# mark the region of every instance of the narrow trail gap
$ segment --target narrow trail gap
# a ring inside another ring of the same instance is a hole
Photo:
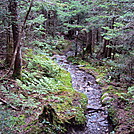
[[[67,61],[67,57],[63,55],[62,56],[58,55],[54,55],[59,65],[60,65],[69,72],[70,72],[72,79],[72,84],[74,89],[87,95],[88,99],[88,102],[86,114],[87,120],[85,129],[83,131],[71,130],[71,132],[67,134],[109,134],[109,127],[108,118],[108,114],[104,107],[102,107],[101,100],[100,101],[101,95],[101,89],[99,85],[96,82],[95,78],[91,75],[79,69],[79,66],[81,65],[73,65]]]

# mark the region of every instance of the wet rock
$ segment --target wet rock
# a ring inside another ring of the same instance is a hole
[[[97,81],[95,82],[100,82],[102,80],[99,78],[95,80]]]
[[[88,87],[86,90],[86,92],[90,92],[91,90],[95,90],[91,87]]]
[[[109,96],[111,96],[107,93],[104,93],[102,96],[102,98]]]
[[[100,128],[97,128],[97,130],[100,130]]]
[[[109,104],[111,101],[112,99],[113,98],[108,96],[103,99],[102,100],[102,104]]]
[[[89,81],[88,80],[87,85],[90,85],[88,86],[95,84],[93,82]]]
[[[78,69],[80,67],[85,67],[87,65],[77,65]]]
[[[103,115],[102,117],[106,119],[108,118],[108,113],[107,115]]]
[[[99,126],[100,125],[104,127],[108,126],[108,123],[104,121],[103,122],[99,122]]]
[[[101,122],[105,120],[105,118],[100,118],[96,121]]]
[[[91,123],[96,123],[98,121],[91,121]]]
[[[63,61],[65,65],[65,63],[70,63],[66,60]]]
[[[104,110],[99,106],[87,105],[87,110]]]
[[[3,105],[2,101],[1,103],[0,101],[0,105]]]

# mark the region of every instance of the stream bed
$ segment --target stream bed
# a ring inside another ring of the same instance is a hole
[[[69,72],[70,72],[72,79],[72,84],[74,89],[87,95],[88,99],[88,103],[86,112],[86,116],[87,120],[85,128],[82,131],[74,129],[70,130],[71,131],[67,134],[109,134],[109,128],[108,117],[108,113],[105,109],[105,107],[102,107],[101,100],[100,101],[101,95],[101,89],[99,85],[98,85],[94,76],[93,76],[88,73],[84,72],[84,71],[79,69],[80,65],[74,65],[67,61],[67,57],[63,55],[62,56],[58,55],[54,55],[54,59],[55,57],[57,61],[60,66],[61,66]]]

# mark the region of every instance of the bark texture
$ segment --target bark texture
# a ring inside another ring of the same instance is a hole
[[[9,10],[11,13],[11,21],[12,27],[13,37],[14,49],[14,53],[17,46],[19,39],[19,28],[18,21],[17,6],[17,1],[15,0],[10,0],[9,5]],[[15,54],[15,59],[13,73],[13,77],[20,78],[21,78],[21,70],[22,62],[21,53],[21,49],[20,44],[19,44],[16,55]]]

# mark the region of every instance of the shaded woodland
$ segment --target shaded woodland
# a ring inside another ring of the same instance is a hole
[[[0,124],[0,132],[4,134],[9,133],[20,133],[20,132],[32,134],[33,133],[51,133],[59,134],[67,132],[70,122],[73,122],[71,126],[84,125],[86,120],[84,114],[86,102],[86,96],[73,90],[70,82],[71,80],[69,73],[59,67],[53,60],[55,55],[64,55],[68,57],[68,61],[80,66],[80,69],[91,74],[95,77],[98,84],[101,85],[102,91],[102,98],[101,98],[103,105],[107,107],[110,119],[112,122],[114,127],[111,134],[116,134],[120,133],[125,134],[132,134],[134,131],[133,124],[134,85],[134,12],[134,5],[133,0],[51,0],[0,0],[0,84],[0,113],[2,114]],[[52,115],[44,115],[48,112]],[[78,104],[81,108],[76,108]],[[66,110],[70,110],[68,115]],[[49,130],[53,124],[53,129]],[[45,125],[46,130],[42,129]],[[56,114],[60,112],[60,116]],[[66,104],[61,104],[66,101]],[[7,119],[4,123],[4,118]],[[31,124],[33,127],[29,127]]]

